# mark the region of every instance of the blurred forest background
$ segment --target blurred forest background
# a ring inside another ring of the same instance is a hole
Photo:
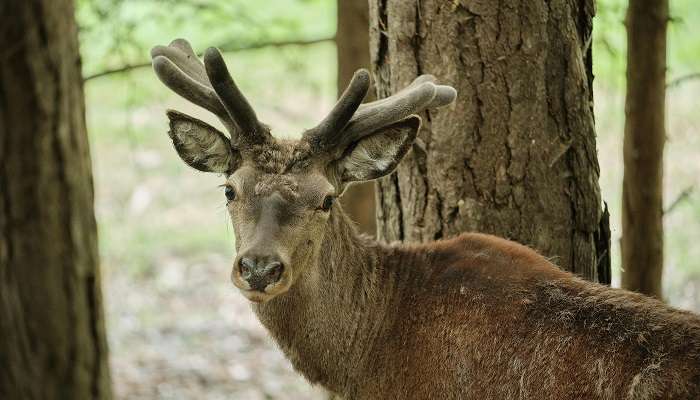
[[[217,177],[197,173],[181,164],[166,135],[165,108],[175,108],[216,124],[211,116],[165,89],[150,68],[149,48],[183,36],[199,51],[214,45],[223,50],[234,77],[262,119],[271,125],[276,135],[294,135],[318,121],[330,108],[336,96],[336,0],[276,0],[270,3],[241,0],[78,0],[77,13],[87,108],[88,129],[94,169],[103,285],[114,389],[118,398],[235,398],[246,399],[323,397],[293,371],[229,281],[233,237]],[[672,0],[668,39],[667,135],[664,192],[666,201],[664,299],[678,307],[700,311],[700,124],[697,101],[700,46],[700,9],[693,0]],[[613,251],[613,286],[620,286],[620,230],[626,51],[625,0],[598,0],[594,24],[593,55],[595,115],[603,197],[610,209]]]

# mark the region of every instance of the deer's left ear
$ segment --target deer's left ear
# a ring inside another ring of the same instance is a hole
[[[395,168],[411,147],[421,126],[421,119],[415,114],[405,119],[382,128],[352,143],[346,148],[341,157],[332,163],[331,167],[340,184],[340,193],[351,182],[372,180],[390,174]]]

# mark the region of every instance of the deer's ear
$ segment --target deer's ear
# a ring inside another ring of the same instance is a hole
[[[173,110],[168,110],[167,115],[170,122],[170,129],[168,133],[180,158],[188,165],[200,171],[228,174],[235,169],[235,162],[238,158],[238,154],[232,148],[229,139],[221,132],[200,120]]]
[[[414,115],[378,130],[369,135],[363,137],[350,145],[339,159],[334,162],[333,169],[343,188],[350,182],[372,180],[390,174],[395,168],[411,147],[420,128],[421,120],[419,116]]]

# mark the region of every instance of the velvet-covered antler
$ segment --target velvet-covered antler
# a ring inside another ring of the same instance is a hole
[[[269,133],[263,124],[259,122],[254,111],[236,85],[229,73],[220,52],[215,48],[208,48],[204,55],[204,64],[199,60],[189,43],[183,39],[176,39],[167,46],[155,46],[151,52],[154,70],[161,81],[172,90],[187,100],[212,112],[220,119],[230,133],[233,145],[238,146],[242,140],[249,143],[256,143],[265,140],[269,137]]]
[[[307,141],[312,144],[315,151],[331,151],[335,149],[342,149],[349,144],[414,114],[422,112],[427,109],[439,107],[449,104],[456,98],[457,93],[455,89],[449,86],[436,84],[436,78],[431,75],[422,75],[418,77],[408,86],[392,96],[369,103],[360,105],[369,88],[369,75],[366,70],[358,70],[347,88],[331,112],[317,127],[306,132],[304,136]]]

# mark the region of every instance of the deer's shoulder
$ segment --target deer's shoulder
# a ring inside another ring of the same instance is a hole
[[[513,283],[518,282],[563,279],[573,276],[562,270],[533,249],[513,241],[491,235],[478,233],[464,233],[456,237],[423,244],[402,246],[403,259],[410,260],[413,265],[419,264],[421,272],[434,283],[448,286],[489,281],[502,284],[506,281]]]

